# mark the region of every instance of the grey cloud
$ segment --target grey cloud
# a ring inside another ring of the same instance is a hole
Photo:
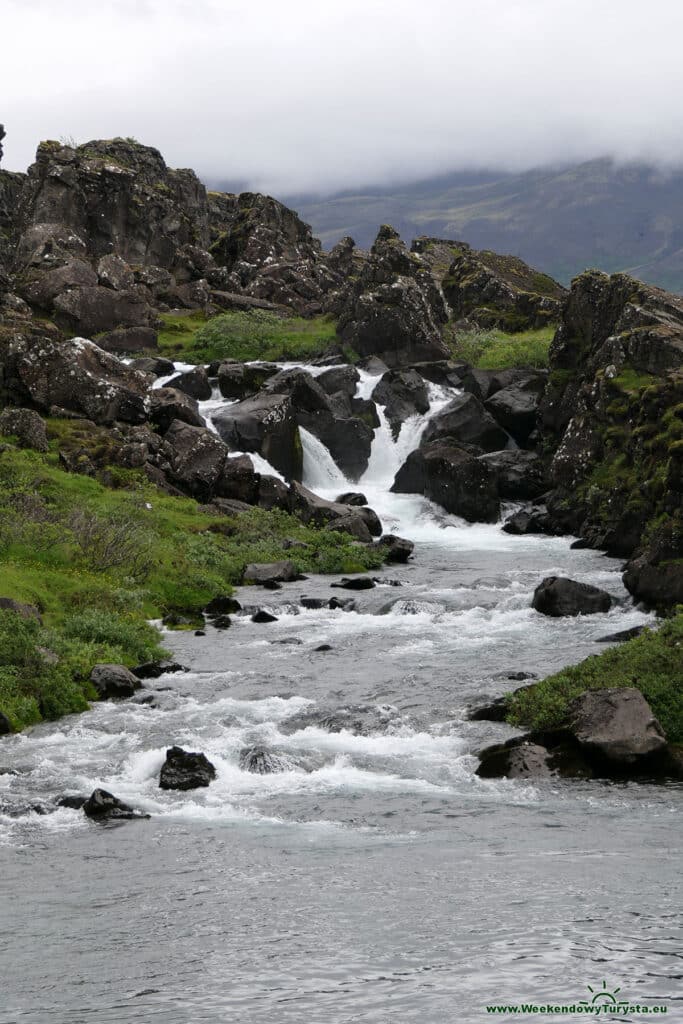
[[[6,0],[3,15],[0,119],[7,126],[4,166],[22,170],[32,159],[39,138],[70,136],[78,140],[128,134],[159,148],[172,166],[193,166],[204,177],[241,180],[256,188],[277,192],[336,189],[376,182],[401,181],[457,169],[487,167],[517,170],[541,164],[610,155],[620,160],[647,159],[664,166],[683,164],[681,120],[683,8],[676,0],[552,0],[410,0],[288,0],[224,0],[115,0],[97,5],[79,0]]]

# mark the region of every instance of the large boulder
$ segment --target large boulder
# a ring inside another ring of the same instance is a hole
[[[325,526],[343,517],[353,516],[362,520],[366,525],[372,536],[380,536],[382,532],[381,523],[376,513],[371,508],[352,505],[346,505],[324,499],[298,483],[294,483],[290,486],[288,504],[289,510],[297,515],[306,523],[311,522],[318,526]]]
[[[147,417],[147,405],[145,397],[148,381],[146,375],[128,367],[114,356],[104,351],[88,339],[76,338],[60,343],[45,338],[37,345],[35,339],[20,334],[15,336],[9,346],[5,376],[13,390],[30,398],[31,402],[48,413],[54,406],[80,414],[98,424],[110,424],[117,420],[132,423],[143,422]]]
[[[278,373],[278,368],[273,364],[264,363],[258,364],[247,364],[238,362],[224,361],[218,366],[218,385],[222,396],[229,399],[241,400],[257,393],[269,378]]]
[[[93,667],[90,678],[101,700],[110,699],[120,699],[131,697],[141,686],[139,678],[123,665],[117,664],[98,664]]]
[[[116,292],[109,288],[97,285],[69,289],[58,296],[53,303],[53,311],[56,322],[67,330],[87,336],[91,336],[101,332],[108,332],[118,327],[148,327],[154,322],[154,313],[145,296],[135,289],[123,292]]]
[[[394,229],[384,224],[380,229],[369,256],[359,273],[348,278],[340,306],[338,330],[343,339],[362,356],[378,355],[390,367],[403,366],[422,361],[431,361],[447,358],[448,353],[441,337],[441,327],[447,320],[446,305],[428,266],[418,254],[409,253]]]
[[[149,394],[148,400],[149,412],[149,419],[161,433],[165,433],[175,421],[181,421],[192,426],[205,427],[205,422],[199,411],[197,401],[178,389],[170,387],[154,388]]]
[[[540,497],[548,488],[547,478],[543,461],[536,453],[519,449],[509,449],[481,455],[480,459],[493,471],[496,477],[499,495],[502,499],[516,501],[529,501]]]
[[[329,396],[342,392],[350,398],[354,397],[360,377],[358,370],[354,366],[348,365],[333,366],[317,376],[317,382]]]
[[[144,351],[154,350],[157,346],[158,336],[157,332],[153,327],[139,326],[132,326],[128,327],[121,327],[98,335],[98,342],[99,346],[109,352],[126,354]]]
[[[569,708],[569,730],[583,750],[597,768],[601,767],[611,773],[621,770],[629,772],[638,767],[645,771],[666,754],[667,745],[663,730],[640,691],[632,687],[589,690],[574,699]]]
[[[210,399],[212,394],[212,390],[206,369],[202,366],[196,366],[191,370],[181,373],[174,377],[168,382],[168,386],[181,391],[195,399],[200,401]]]
[[[384,374],[372,392],[372,398],[378,405],[382,405],[392,430],[393,435],[396,440],[404,421],[413,415],[426,413],[430,406],[427,383],[414,368],[405,370],[391,370]]]
[[[414,549],[414,543],[411,541],[393,534],[388,534],[383,536],[379,539],[378,544],[386,560],[393,563],[406,563],[412,554]]]
[[[262,394],[220,409],[212,418],[218,433],[230,448],[237,451],[258,453],[289,480],[297,480],[301,478],[303,460],[301,442],[291,400],[287,394]]]
[[[457,396],[442,410],[430,420],[422,436],[422,444],[448,437],[459,444],[469,446],[480,453],[498,451],[507,447],[509,437],[475,396],[468,393]]]
[[[207,501],[221,490],[218,485],[223,475],[228,455],[228,448],[213,432],[203,427],[194,426],[177,419],[172,421],[165,435],[165,439],[173,450],[171,479],[180,487],[201,501]]]
[[[261,585],[271,583],[289,582],[298,578],[298,572],[295,565],[290,560],[283,560],[271,563],[252,563],[247,565],[244,571],[243,580],[244,584],[257,584]]]
[[[216,777],[215,767],[203,753],[185,751],[176,745],[167,750],[166,759],[161,769],[159,783],[160,789],[184,791],[208,786]]]
[[[436,440],[412,452],[397,473],[391,489],[394,493],[421,493],[442,506],[446,511],[472,522],[496,522],[499,515],[499,499],[495,474],[488,466],[470,453],[447,440]]]
[[[532,607],[542,614],[553,617],[574,616],[581,614],[606,613],[612,605],[613,599],[606,591],[594,586],[566,578],[553,576],[545,578],[534,591]]]
[[[549,752],[544,746],[527,741],[497,744],[480,751],[480,763],[475,773],[481,778],[540,779],[550,777],[552,773]]]
[[[538,375],[533,376],[498,390],[487,399],[485,406],[495,419],[515,440],[518,444],[525,445],[536,426],[540,401],[545,385],[545,377]]]

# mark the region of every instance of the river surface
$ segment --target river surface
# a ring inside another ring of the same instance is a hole
[[[411,563],[379,570],[376,588],[348,595],[329,586],[336,578],[312,577],[277,590],[239,589],[240,602],[272,610],[278,621],[262,625],[238,615],[227,632],[207,627],[207,635],[165,634],[165,643],[190,670],[147,683],[155,703],[101,703],[89,711],[1,741],[0,763],[18,774],[0,774],[0,909],[0,1023],[67,1024],[114,1022],[324,1024],[482,1021],[488,1004],[578,1003],[605,985],[633,1001],[669,1006],[668,1020],[683,1018],[680,828],[681,787],[568,781],[535,783],[477,778],[475,751],[514,732],[509,726],[466,720],[467,707],[519,685],[506,677],[521,670],[543,675],[605,649],[595,639],[650,620],[623,591],[618,562],[593,551],[570,550],[571,538],[510,537],[496,525],[466,525],[420,497],[389,494],[393,474],[424,428],[424,416],[405,424],[395,445],[384,422],[377,432],[369,469],[360,483],[349,485],[315,437],[304,435],[305,483],[328,497],[353,487],[363,490],[386,527],[417,542]],[[619,600],[610,612],[577,619],[546,619],[529,607],[533,590],[544,576],[556,574],[603,586]],[[98,827],[74,809],[39,814],[25,807],[88,792],[99,785],[149,813],[152,819]],[[185,793],[160,791],[157,778],[168,745],[206,752],[218,771],[210,788]],[[240,769],[240,751],[255,745],[278,753],[288,770],[261,776]],[[301,598],[353,596],[356,610],[305,610]],[[349,729],[324,717],[348,709]],[[434,388],[432,414],[449,395]],[[368,393],[373,383],[365,374],[358,393]]]

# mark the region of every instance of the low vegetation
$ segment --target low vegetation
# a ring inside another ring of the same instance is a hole
[[[300,317],[284,318],[274,313],[261,310],[252,310],[246,312],[236,311],[228,312],[209,319],[197,314],[186,316],[163,315],[164,325],[159,334],[159,350],[165,355],[197,363],[231,359],[240,361],[261,360],[275,361],[312,359],[324,354],[337,341],[335,321],[329,317],[318,317],[307,319]]]
[[[88,677],[95,662],[110,661],[131,665],[160,655],[159,634],[147,621],[170,616],[172,621],[194,625],[207,601],[240,582],[246,563],[288,558],[301,570],[327,573],[363,571],[382,564],[377,550],[355,546],[347,535],[309,527],[283,511],[254,509],[234,517],[206,514],[193,500],[165,495],[138,472],[115,467],[102,470],[97,477],[65,472],[59,465],[57,448],[65,445],[76,421],[50,420],[51,451],[44,455],[7,446],[0,453],[0,595],[35,606],[41,614],[44,625],[26,620],[16,629],[16,615],[5,614],[0,631],[0,710],[15,728],[85,707],[91,694]],[[289,546],[289,539],[305,545]]]
[[[683,744],[683,608],[678,614],[668,620],[656,631],[647,630],[638,637],[591,657],[509,697],[508,721],[514,724],[540,730],[559,728],[566,722],[568,705],[576,696],[589,689],[617,687],[635,687],[643,693],[664,730],[669,741],[676,744]]]
[[[455,360],[466,362],[479,369],[496,370],[519,367],[547,368],[549,359],[549,350],[556,328],[552,326],[511,334],[498,330],[476,330],[452,332],[446,339]]]

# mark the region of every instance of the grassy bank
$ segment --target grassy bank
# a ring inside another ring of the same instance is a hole
[[[482,330],[462,331],[451,334],[447,331],[447,341],[453,358],[459,361],[464,361],[479,369],[496,370],[519,367],[544,368],[548,366],[549,350],[555,331],[555,325],[542,328],[511,334],[498,330]]]
[[[198,363],[232,359],[241,361],[260,360],[274,361],[311,359],[322,355],[337,341],[335,321],[327,316],[305,319],[301,317],[284,318],[268,311],[253,310],[248,312],[232,311],[207,319],[197,312],[187,316],[162,315],[164,325],[159,333],[158,344],[161,354],[172,358]]]
[[[91,692],[87,679],[94,664],[102,660],[132,665],[160,654],[159,635],[146,620],[170,615],[193,620],[213,596],[226,593],[241,580],[246,563],[289,558],[300,570],[328,573],[362,571],[378,566],[382,560],[378,551],[354,546],[348,536],[303,525],[299,520],[283,512],[254,509],[234,517],[205,514],[194,500],[165,495],[135,471],[106,468],[96,477],[64,472],[59,465],[57,448],[65,446],[71,433],[78,429],[77,421],[51,420],[48,424],[52,450],[44,455],[7,446],[0,453],[0,594],[37,607],[43,617],[43,627],[29,621],[20,628],[21,644],[13,647],[17,615],[5,616],[0,631],[0,709],[15,728],[84,707]],[[288,546],[291,539],[305,546]]]
[[[588,689],[618,687],[635,687],[642,692],[663,728],[670,743],[683,744],[683,610],[655,631],[647,630],[640,636],[589,658],[509,697],[508,721],[512,724],[541,730],[561,727],[566,721],[568,704],[577,696]]]

